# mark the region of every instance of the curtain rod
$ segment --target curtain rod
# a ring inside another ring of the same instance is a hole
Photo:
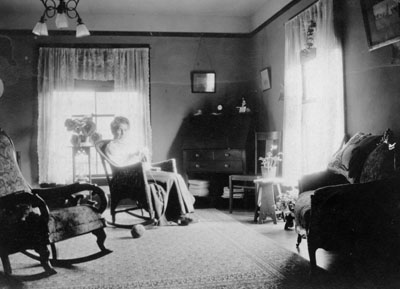
[[[302,13],[306,10],[310,8],[310,7],[314,5],[318,2],[320,1],[318,0],[316,1],[315,1],[300,11],[295,15],[288,19],[288,21],[292,20],[293,19],[298,16],[298,15]]]

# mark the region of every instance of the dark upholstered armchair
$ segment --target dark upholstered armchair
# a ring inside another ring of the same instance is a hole
[[[112,219],[110,224],[119,227],[131,228],[133,224],[125,225],[116,222],[116,213],[125,212],[140,218],[144,220],[143,225],[151,224],[149,225],[159,224],[166,222],[164,214],[166,205],[159,196],[160,192],[157,190],[164,190],[155,182],[147,177],[143,163],[138,163],[126,166],[119,166],[107,157],[105,153],[105,149],[107,145],[111,140],[101,140],[96,143],[95,147],[101,158],[110,190],[111,199],[110,206],[111,215]],[[170,159],[165,161],[151,164],[153,169],[177,173],[176,163],[175,159]],[[118,208],[123,199],[129,199],[133,202],[132,206]],[[141,214],[134,213],[137,210],[141,210]],[[147,215],[143,214],[143,210],[148,211]]]
[[[398,151],[395,147],[392,133],[389,129],[383,136],[357,133],[336,153],[327,170],[304,176],[299,183],[299,196],[295,206],[296,229],[298,234],[297,247],[305,235],[307,239],[310,262],[312,272],[316,267],[316,251],[320,248],[327,250],[339,251],[349,256],[360,256],[364,253],[393,258],[400,259],[398,244],[400,240],[400,172],[398,166]]]
[[[106,236],[104,230],[105,224],[101,214],[106,209],[107,201],[104,192],[98,187],[88,183],[63,186],[41,189],[33,189],[26,183],[16,161],[14,145],[12,141],[6,133],[0,128],[0,254],[5,274],[10,275],[12,271],[8,255],[19,252],[40,261],[47,275],[57,273],[51,265],[78,263],[98,258],[111,252],[103,246]],[[61,260],[57,258],[56,242],[91,232],[97,237],[97,242],[100,252],[77,259]],[[51,247],[52,257],[50,260],[50,253],[47,246]],[[83,193],[87,193],[90,197],[84,198]],[[35,254],[25,250],[35,250]]]

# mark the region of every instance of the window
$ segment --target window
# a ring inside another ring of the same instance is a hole
[[[133,125],[139,122],[129,108],[133,107],[132,101],[123,93],[118,93],[114,92],[114,81],[81,81],[75,80],[75,90],[70,93],[63,93],[59,96],[67,99],[64,100],[70,104],[70,110],[67,118],[73,118],[91,117],[96,124],[96,132],[100,133],[103,139],[113,139],[110,127],[110,124],[115,116],[124,116],[128,118]],[[100,159],[93,145],[90,149],[90,170],[92,177],[103,177],[105,173]],[[88,175],[87,161],[86,156],[80,156],[79,161],[75,160],[75,168],[77,172],[86,172]],[[64,127],[59,129],[66,131],[68,135],[68,140],[65,146],[71,146],[70,140],[72,132],[68,132]],[[131,131],[136,139],[144,137],[138,132]]]
[[[75,92],[69,96],[71,99],[71,118],[80,118],[86,116],[91,116],[96,125],[96,131],[101,134],[103,139],[110,139],[113,137],[110,129],[110,123],[116,115],[121,115],[121,112],[113,104],[117,97],[114,92],[114,81],[85,81],[75,80]],[[97,177],[104,176],[104,171],[99,157],[94,148],[91,148],[90,158],[91,156],[91,171],[92,177]],[[83,160],[82,166],[85,165],[85,160]],[[77,162],[77,166],[82,165]]]
[[[150,98],[149,48],[133,48],[45,47],[39,47],[38,76],[38,100],[39,104],[38,121],[38,143],[39,183],[70,183],[73,179],[73,164],[70,152],[75,152],[71,142],[71,131],[66,130],[65,123],[66,119],[77,116],[92,116],[98,127],[98,132],[102,134],[104,138],[112,138],[109,125],[115,114],[127,117],[131,123],[132,132],[138,147],[146,146],[151,149]],[[98,161],[92,161],[91,170],[94,175],[102,173],[101,167]],[[93,146],[89,151],[92,158],[97,158]],[[74,62],[76,65],[67,65]]]

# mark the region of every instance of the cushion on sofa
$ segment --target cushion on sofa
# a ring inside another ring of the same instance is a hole
[[[389,144],[385,142],[381,142],[370,154],[367,158],[364,164],[360,177],[360,183],[364,183],[366,182],[385,179],[390,178],[394,176],[399,173],[396,169],[395,153],[395,149],[390,148]]]
[[[361,173],[365,162],[370,153],[376,148],[382,139],[382,135],[370,135],[359,142],[358,146],[356,146],[352,152],[349,164],[349,168],[348,177],[354,180],[354,184],[359,182]]]
[[[353,135],[347,143],[340,149],[336,152],[331,160],[328,165],[328,170],[329,170],[335,173],[340,174],[346,177],[350,183],[354,183],[354,179],[349,176],[349,166],[353,151],[359,146],[363,140],[371,136],[371,134],[361,133],[363,132],[358,132]]]

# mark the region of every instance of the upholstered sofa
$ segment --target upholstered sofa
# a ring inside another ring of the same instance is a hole
[[[311,268],[314,273],[316,266],[316,251],[320,248],[327,250],[341,251],[350,257],[366,251],[396,257],[400,256],[397,251],[400,238],[400,176],[396,159],[398,159],[398,151],[393,133],[388,129],[383,135],[375,135],[363,133],[357,133],[335,153],[326,170],[309,175],[303,176],[299,182],[299,196],[295,206],[295,212],[296,230],[298,234],[297,247],[303,238],[307,238]]]

